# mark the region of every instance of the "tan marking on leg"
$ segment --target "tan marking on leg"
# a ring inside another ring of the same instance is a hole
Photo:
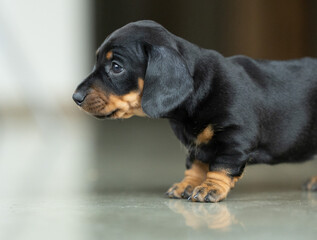
[[[197,146],[198,145],[203,144],[207,144],[212,138],[214,134],[213,128],[211,124],[209,125],[199,134],[198,135],[195,142]]]
[[[237,182],[241,179],[242,179],[244,172],[239,176],[232,177],[231,188],[234,188],[236,182]],[[228,176],[232,175],[231,174],[231,171],[227,169],[221,171],[219,171],[224,173]]]
[[[113,56],[113,52],[112,51],[108,51],[106,54],[106,58],[107,60],[111,60]]]
[[[237,178],[233,178],[229,176],[228,175],[226,171],[210,171],[209,173],[208,171],[205,181],[194,189],[191,199],[192,201],[207,202],[218,202],[226,198],[230,190],[234,185],[234,183],[239,179]]]
[[[243,177],[241,176],[239,177],[233,177],[231,184],[231,188],[235,188],[234,187],[236,183],[237,182]]]
[[[142,92],[143,92],[144,84],[144,79],[143,79],[139,77],[138,79],[138,83],[139,91]]]
[[[188,198],[195,187],[202,183],[205,179],[209,168],[208,164],[200,162],[199,160],[195,160],[192,165],[190,169],[186,170],[184,174],[185,175],[184,179],[180,182],[175,184],[167,191],[167,195],[171,198]]]

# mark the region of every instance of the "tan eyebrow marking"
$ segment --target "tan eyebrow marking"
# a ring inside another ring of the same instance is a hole
[[[112,51],[108,51],[106,55],[106,59],[109,60],[113,57],[113,52]]]

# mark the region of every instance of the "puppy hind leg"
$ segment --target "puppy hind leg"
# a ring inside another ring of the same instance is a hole
[[[304,189],[302,190],[313,191],[317,191],[317,176],[315,176],[309,179],[304,183],[302,187]]]

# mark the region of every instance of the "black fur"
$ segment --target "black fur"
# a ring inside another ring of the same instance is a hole
[[[100,47],[96,64],[93,73],[76,90],[84,95],[92,84],[97,85],[106,91],[119,95],[123,95],[137,88],[137,78],[144,78],[144,90],[142,100],[142,109],[148,116],[156,118],[162,117],[170,119],[171,127],[181,142],[187,147],[189,152],[186,165],[190,167],[193,160],[198,159],[209,164],[210,170],[215,171],[225,169],[229,171],[231,176],[240,176],[246,164],[261,163],[274,164],[284,162],[299,162],[311,159],[317,150],[317,60],[312,58],[284,61],[255,60],[245,56],[235,56],[227,58],[214,51],[203,49],[191,43],[172,34],[160,25],[152,21],[140,21],[127,25],[111,34]],[[209,143],[198,146],[194,145],[197,135],[211,123],[216,134]],[[115,58],[126,70],[119,76],[112,76],[108,71],[111,62],[105,59],[105,55],[111,49]]]
[[[156,118],[165,115],[183,103],[193,91],[193,80],[181,55],[175,50],[171,48],[158,46],[150,46],[147,50],[148,61],[147,62],[147,67],[144,79],[146,79],[142,99],[142,110],[147,113],[148,116]]]

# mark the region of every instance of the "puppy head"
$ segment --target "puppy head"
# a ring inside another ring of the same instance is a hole
[[[162,117],[180,105],[190,94],[193,90],[193,80],[188,69],[186,62],[179,49],[180,44],[179,39],[170,33],[160,25],[151,21],[138,21],[140,22],[131,23],[117,30],[109,36],[97,51],[97,58],[93,71],[77,88],[73,96],[74,101],[85,111],[99,118],[128,118],[134,115],[143,116],[147,116],[155,118]]]

